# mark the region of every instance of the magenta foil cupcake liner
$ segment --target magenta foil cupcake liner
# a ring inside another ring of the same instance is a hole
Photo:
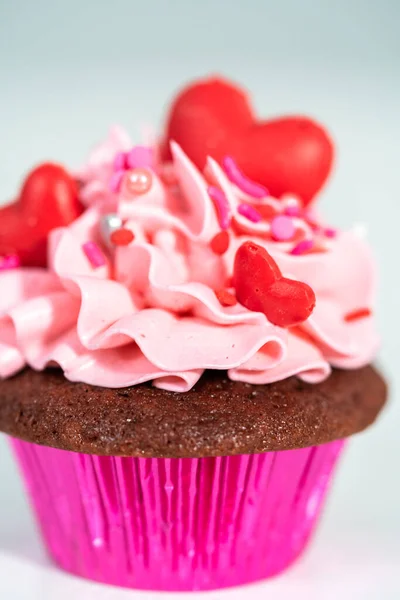
[[[343,445],[342,440],[316,447],[262,454],[207,458],[134,458],[93,456],[44,447],[13,439],[13,447],[18,457],[45,542],[53,559],[64,569],[79,576],[111,584],[134,588],[160,590],[203,590],[237,585],[272,576],[286,568],[303,550],[315,524],[324,500],[333,469]]]

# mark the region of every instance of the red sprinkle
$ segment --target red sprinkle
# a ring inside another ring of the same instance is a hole
[[[225,230],[216,234],[212,239],[210,243],[211,250],[218,255],[223,255],[227,251],[229,247],[230,241],[229,233]]]
[[[218,300],[222,306],[233,306],[237,304],[237,300],[236,298],[232,293],[225,289],[215,290],[215,294]]]
[[[257,210],[261,215],[263,219],[268,220],[269,220],[276,216],[277,212],[275,208],[269,204],[264,204],[266,205],[259,205],[257,206]]]
[[[225,282],[225,287],[230,288],[234,287],[234,285],[233,276],[228,276]]]
[[[344,320],[347,322],[351,322],[357,320],[371,316],[372,313],[370,309],[366,308],[361,308],[355,310],[348,313],[344,316]]]
[[[167,167],[166,166],[162,172],[161,170],[160,177],[164,184],[169,185],[176,185],[178,182],[178,178],[172,167],[171,168]]]
[[[307,214],[305,214],[304,217],[304,219],[311,229],[315,232],[320,232],[321,230],[321,226],[315,221],[311,215]]]
[[[126,228],[121,228],[111,232],[110,239],[113,244],[117,246],[125,246],[130,244],[134,239],[134,235],[132,231]]]

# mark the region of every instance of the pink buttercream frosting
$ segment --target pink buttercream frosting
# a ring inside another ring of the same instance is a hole
[[[83,183],[82,198],[87,208],[83,215],[68,227],[53,230],[50,237],[48,269],[12,268],[0,272],[0,377],[9,377],[26,365],[39,370],[49,365],[59,365],[69,380],[110,387],[122,387],[152,380],[157,387],[177,391],[187,391],[198,381],[205,369],[227,369],[230,379],[265,384],[295,375],[308,382],[320,382],[328,376],[332,366],[352,369],[367,364],[374,356],[378,346],[373,313],[374,287],[374,264],[368,245],[354,232],[337,232],[335,237],[324,235],[324,227],[316,227],[316,215],[293,216],[294,234],[291,240],[276,240],[271,232],[273,215],[283,214],[293,200],[252,197],[230,180],[223,168],[210,158],[204,174],[200,173],[178,146],[173,144],[173,165],[157,165],[157,155],[142,149],[130,153],[133,144],[122,130],[114,128],[104,143],[97,148],[77,174]],[[316,295],[316,306],[310,317],[300,325],[286,329],[271,324],[264,314],[250,311],[240,305],[222,306],[214,292],[229,285],[236,249],[249,239],[266,248],[285,276],[310,284]],[[229,249],[222,255],[215,254],[209,244],[221,227],[216,207],[208,191],[210,184],[223,192],[231,220]],[[121,170],[125,156],[148,169],[151,177],[150,190],[134,197],[126,191]],[[126,246],[112,246],[102,233],[101,222],[110,213],[119,215],[125,228],[133,232],[134,240]],[[262,214],[268,208],[272,216],[261,220],[248,219],[237,207],[245,203]],[[292,254],[292,249],[304,239],[313,241],[311,251],[301,255]],[[104,254],[104,261],[93,264],[87,254],[88,243]],[[344,317],[361,309],[370,309],[362,318],[349,320]],[[121,185],[110,184],[116,172],[120,173]]]

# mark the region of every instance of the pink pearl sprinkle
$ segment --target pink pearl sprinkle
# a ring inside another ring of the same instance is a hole
[[[114,159],[114,170],[117,171],[123,170],[126,168],[126,164],[127,154],[124,152],[121,152],[117,153]]]
[[[226,173],[231,182],[235,184],[240,189],[247,194],[257,199],[263,198],[269,195],[268,190],[263,186],[251,180],[244,175],[239,168],[233,158],[228,156],[223,159],[223,165]]]
[[[326,228],[324,231],[325,236],[329,238],[333,238],[336,237],[337,233],[335,229],[331,228]]]
[[[281,215],[273,218],[271,222],[271,234],[274,239],[278,241],[284,241],[289,240],[293,238],[295,232],[295,228],[292,219],[288,216]]]
[[[152,148],[144,146],[136,146],[127,154],[127,158],[126,160],[128,168],[152,168],[154,165],[154,153]]]
[[[314,244],[313,240],[308,239],[300,241],[291,251],[291,255],[300,255],[306,252],[307,252],[313,248]]]
[[[8,270],[12,269],[17,268],[20,266],[20,260],[18,256],[16,255],[7,255],[9,256],[0,257],[0,271],[3,270]]]
[[[260,213],[252,206],[246,203],[241,203],[238,207],[238,213],[254,223],[259,223],[262,219],[262,217]]]
[[[125,176],[124,183],[124,187],[128,195],[132,196],[141,195],[147,193],[150,189],[152,185],[152,176],[151,172],[147,169],[143,168],[135,168],[135,169],[128,171]]]
[[[90,241],[83,244],[82,248],[86,256],[94,268],[100,267],[105,265],[106,261],[103,253],[99,246],[94,242]]]
[[[214,186],[208,186],[208,193],[215,205],[217,209],[219,220],[220,225],[221,229],[225,230],[229,228],[230,222],[230,209],[228,201],[224,193],[218,188]]]
[[[122,179],[124,175],[124,171],[122,170],[118,170],[120,171],[115,171],[112,175],[109,182],[109,187],[110,189],[113,193],[117,193],[119,190],[121,185]]]

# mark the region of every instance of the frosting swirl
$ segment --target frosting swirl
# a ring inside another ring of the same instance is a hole
[[[49,365],[59,365],[69,380],[109,387],[122,387],[152,380],[157,387],[177,391],[187,391],[197,382],[205,369],[227,369],[230,379],[263,384],[296,375],[308,382],[319,382],[328,376],[332,367],[357,368],[369,362],[377,351],[378,341],[372,311],[374,296],[374,264],[368,245],[353,232],[337,232],[324,228],[315,216],[293,208],[296,201],[253,196],[228,177],[229,173],[210,158],[205,173],[201,174],[177,145],[172,145],[173,163],[166,169],[149,150],[130,153],[131,142],[123,130],[113,129],[106,141],[94,151],[77,175],[83,183],[81,195],[87,210],[69,226],[51,231],[48,269],[15,268],[0,272],[0,377],[11,376],[27,364],[39,371]],[[316,305],[310,317],[301,324],[288,328],[277,327],[264,314],[251,311],[238,303],[227,305],[215,291],[232,289],[229,282],[237,249],[249,239],[268,250],[284,276],[307,283],[315,291]],[[222,231],[219,208],[213,200],[210,185],[222,193],[230,219],[228,248],[222,253],[216,252],[211,241]],[[124,245],[111,244],[100,225],[110,213],[120,219],[133,241]],[[145,190],[133,195],[127,182],[126,166],[147,170],[152,184]],[[285,213],[291,215],[292,235],[272,225],[273,217]],[[87,251],[89,243],[100,251],[100,260],[92,261]],[[238,210],[241,205],[250,207],[249,211]],[[295,251],[302,243],[306,251]],[[257,212],[262,218],[251,218]]]

